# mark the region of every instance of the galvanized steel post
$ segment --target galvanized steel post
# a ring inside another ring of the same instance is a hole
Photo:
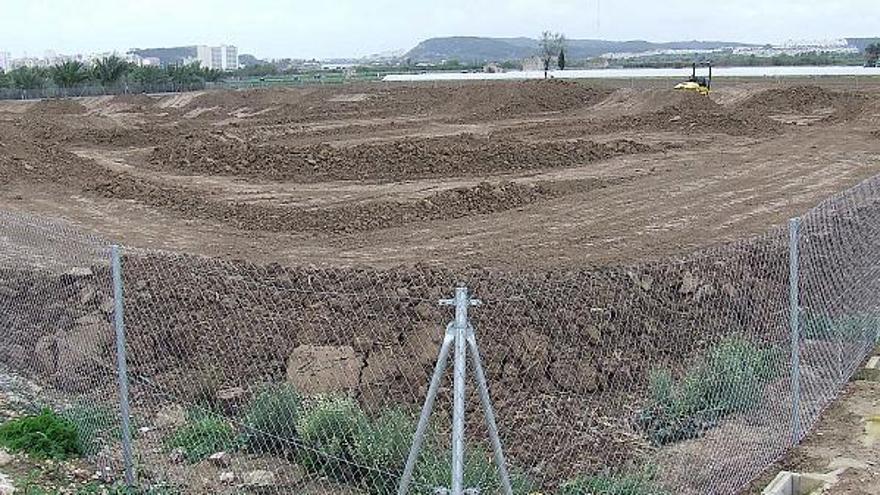
[[[791,386],[792,408],[791,412],[792,432],[792,446],[799,442],[801,433],[800,416],[800,359],[799,355],[800,327],[799,286],[799,255],[798,246],[800,222],[800,218],[794,218],[789,221],[789,309],[791,340]]]
[[[116,343],[117,366],[122,436],[123,455],[126,485],[130,487],[134,486],[134,474],[129,395],[125,339],[123,291],[121,265],[119,246],[113,245],[111,249],[111,265],[114,301],[114,320]]]
[[[463,495],[464,489],[465,435],[465,387],[467,348],[466,335],[468,324],[468,318],[467,314],[470,303],[467,288],[461,286],[455,289],[455,321],[454,325],[455,339],[454,374],[453,417],[452,444],[452,472],[451,495]]]

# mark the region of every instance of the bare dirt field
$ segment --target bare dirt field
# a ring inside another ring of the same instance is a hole
[[[435,304],[464,273],[485,303],[475,317],[511,462],[554,485],[569,477],[626,463],[655,447],[630,423],[644,405],[650,367],[665,366],[678,372],[728,334],[741,334],[779,350],[787,346],[787,253],[781,232],[768,230],[880,171],[880,81],[851,88],[835,80],[817,82],[719,84],[710,98],[663,89],[621,88],[555,81],[421,85],[375,85],[107,97],[62,101],[0,102],[0,209],[64,218],[79,227],[133,247],[162,248],[187,254],[175,257],[139,251],[126,258],[127,316],[133,371],[185,403],[200,398],[203,375],[210,375],[215,389],[286,380],[292,350],[305,346],[348,347],[363,365],[351,388],[370,412],[388,403],[419,406],[448,313]],[[3,359],[32,368],[39,341],[68,338],[55,322],[75,323],[96,312],[105,320],[107,266],[96,266],[83,278],[11,267],[1,274],[10,308],[25,307],[51,293],[48,310],[7,316]],[[843,212],[840,221],[816,226],[806,237],[831,236],[850,251],[805,268],[804,301],[848,288],[873,252],[856,240],[865,232],[852,218],[868,206],[840,198],[825,207]],[[740,472],[721,462],[700,471],[681,461],[665,476],[696,493],[736,489],[782,453],[768,448],[766,458],[742,459]],[[712,437],[717,449],[697,441],[682,445],[677,459],[729,458],[745,426],[735,421]],[[63,369],[59,353],[47,378],[61,388],[85,389],[93,369]],[[782,449],[786,432],[772,429],[753,439]]]
[[[0,207],[61,217],[127,244],[265,261],[383,265],[430,262],[495,266],[556,266],[651,258],[757,233],[880,171],[880,84],[850,90],[840,84],[720,83],[710,99],[661,89],[616,88],[555,81],[426,85],[377,85],[89,98],[74,101],[0,102]]]

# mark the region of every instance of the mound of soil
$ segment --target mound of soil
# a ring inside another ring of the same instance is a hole
[[[832,110],[834,114],[828,117],[843,120],[857,116],[866,101],[865,96],[856,94],[829,90],[818,86],[805,85],[776,88],[760,92],[749,97],[737,105],[738,108],[767,115],[778,114],[810,114],[825,110]]]
[[[469,134],[431,138],[406,138],[389,143],[365,144],[341,148],[325,145],[296,148],[282,145],[255,145],[214,134],[175,141],[159,146],[151,153],[149,162],[158,169],[192,174],[233,175],[264,179],[315,182],[330,180],[381,180],[394,181],[423,178],[457,176],[475,176],[487,174],[573,166],[624,154],[658,151],[655,147],[628,140],[600,143],[585,140],[536,144],[502,137],[481,137]]]
[[[150,111],[154,108],[157,103],[155,99],[145,94],[127,94],[125,95],[115,95],[109,102],[109,106],[120,106],[122,112],[133,113],[142,113]]]
[[[530,81],[497,84],[464,84],[458,87],[447,86],[395,88],[364,103],[366,107],[376,109],[387,109],[397,113],[402,112],[437,115],[456,115],[456,120],[493,119],[574,110],[596,104],[610,94],[610,90],[594,88],[580,83],[558,80]]]
[[[317,234],[339,234],[395,227],[411,223],[500,212],[571,194],[588,191],[628,179],[593,179],[578,181],[527,184],[512,182],[489,183],[483,182],[473,187],[460,187],[441,191],[424,198],[408,202],[379,200],[321,209],[263,205],[250,203],[217,201],[180,187],[150,181],[126,174],[116,174],[109,178],[98,180],[84,186],[87,190],[108,198],[133,200],[155,207],[171,210],[185,217],[222,222],[247,231],[292,232],[313,232]]]
[[[605,124],[596,124],[597,129],[614,130],[633,130],[650,129],[686,132],[717,132],[735,136],[760,136],[780,132],[783,127],[780,123],[768,118],[761,112],[744,109],[726,109],[705,96],[691,93],[670,90],[671,102],[663,105],[659,110],[616,118]]]
[[[78,115],[87,113],[87,108],[78,102],[68,99],[43,99],[31,106],[27,111],[28,114],[35,115],[44,115],[48,116],[58,114],[71,114]]]
[[[0,121],[0,184],[7,184],[21,182],[66,184],[79,184],[79,179],[94,175],[89,162],[61,148],[56,141],[34,140],[17,121],[13,123]]]
[[[211,91],[193,99],[186,107],[189,111],[200,110],[199,117],[213,117],[229,115],[244,107],[253,113],[271,109],[271,113],[261,115],[261,121],[289,122],[346,118],[383,118],[407,115],[447,116],[454,121],[472,121],[476,119],[493,119],[571,110],[595,104],[610,94],[610,90],[593,88],[579,83],[557,80],[520,82],[448,84],[427,86],[397,85],[380,87],[365,85],[356,85],[345,89],[341,95],[338,88],[257,89],[234,91]]]

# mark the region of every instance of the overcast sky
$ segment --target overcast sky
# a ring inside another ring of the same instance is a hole
[[[49,48],[60,53],[95,52],[152,47],[225,43],[238,45],[241,53],[250,53],[262,58],[297,57],[319,58],[357,56],[408,48],[429,37],[460,35],[499,36],[535,36],[543,30],[563,31],[569,38],[642,39],[651,41],[704,40],[775,42],[791,39],[821,39],[880,35],[880,0],[722,0],[713,2],[677,0],[217,0],[0,0],[0,51],[12,51],[14,56],[41,55]]]

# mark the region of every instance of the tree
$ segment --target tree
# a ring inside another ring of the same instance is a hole
[[[141,66],[132,68],[129,76],[131,80],[141,85],[143,90],[146,91],[168,83],[169,79],[167,72],[156,66]]]
[[[565,55],[564,48],[561,48],[559,54],[558,59],[557,61],[559,70],[564,70],[566,65]]]
[[[188,65],[169,66],[166,70],[168,77],[173,84],[179,88],[183,88],[205,82],[202,76],[202,70],[198,62],[193,63]]]
[[[42,88],[46,82],[46,76],[43,70],[38,68],[22,67],[21,68],[11,71],[9,75],[13,86],[18,89],[25,91]]]
[[[563,34],[559,33],[553,33],[549,31],[542,32],[542,34],[539,46],[539,55],[543,63],[545,75],[545,79],[548,77],[548,73],[552,62],[564,48],[565,44],[565,38]]]
[[[205,68],[201,68],[199,76],[200,75],[201,79],[207,82],[215,82],[219,81],[224,78],[225,75],[223,71],[215,69]]]
[[[867,65],[872,66],[876,66],[880,57],[880,43],[872,43],[865,48],[865,53]]]
[[[90,76],[84,65],[78,61],[68,61],[54,66],[51,70],[51,76],[56,85],[66,90],[74,87],[88,80]]]
[[[9,87],[11,84],[11,78],[6,72],[2,71],[0,71],[0,89]]]
[[[129,63],[115,55],[111,56],[102,58],[96,61],[93,68],[93,75],[96,80],[100,81],[103,86],[114,86],[132,69]]]

